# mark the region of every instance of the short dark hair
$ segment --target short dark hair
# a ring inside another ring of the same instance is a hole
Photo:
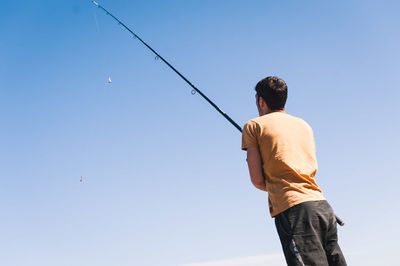
[[[275,76],[270,76],[263,79],[257,83],[255,89],[257,93],[257,97],[262,97],[265,101],[267,105],[272,111],[284,109],[287,98],[287,86],[283,79]]]

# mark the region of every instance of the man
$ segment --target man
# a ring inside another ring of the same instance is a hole
[[[287,85],[283,80],[272,75],[260,81],[256,86],[256,102],[258,110],[260,116],[247,122],[243,130],[242,141],[242,149],[247,151],[247,160],[251,181],[256,188],[268,192],[268,200],[271,217],[275,217],[275,222],[286,260],[288,265],[316,265],[320,266],[327,265],[347,265],[337,241],[336,218],[332,209],[325,199],[314,178],[317,170],[316,151],[313,132],[310,126],[303,120],[290,115],[285,112],[285,105],[287,97]]]

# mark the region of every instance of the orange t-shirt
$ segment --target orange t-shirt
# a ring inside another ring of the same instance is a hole
[[[266,188],[268,192],[268,197],[270,213],[272,217],[289,208],[305,201],[324,200],[321,190],[316,183],[314,178],[318,167],[315,155],[316,151],[313,133],[312,129],[305,121],[301,119],[282,112],[273,112],[248,121],[244,127],[242,137],[242,150],[252,147],[258,147],[261,155],[263,166],[263,171],[266,182]]]

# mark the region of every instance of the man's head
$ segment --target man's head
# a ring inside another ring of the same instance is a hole
[[[256,96],[257,106],[260,116],[271,112],[284,111],[285,105],[287,98],[287,86],[285,82],[281,79],[275,76],[271,76],[265,78],[258,82],[255,88],[256,92]]]

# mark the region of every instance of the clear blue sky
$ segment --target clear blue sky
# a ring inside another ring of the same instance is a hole
[[[3,1],[0,19],[0,222],[0,264],[10,266],[92,266],[226,265],[285,265],[273,220],[268,215],[266,194],[255,189],[250,184],[239,132],[214,110],[198,95],[192,96],[187,85],[111,19],[88,1]],[[98,1],[133,29],[241,125],[257,115],[254,99],[254,87],[258,80],[269,75],[277,75],[285,79],[289,87],[288,113],[304,118],[315,130],[319,168],[317,180],[335,211],[348,224],[339,230],[340,243],[350,265],[393,265],[398,261],[397,248],[399,236],[399,142],[400,26],[399,1],[124,1]],[[107,83],[109,75],[113,82]]]

